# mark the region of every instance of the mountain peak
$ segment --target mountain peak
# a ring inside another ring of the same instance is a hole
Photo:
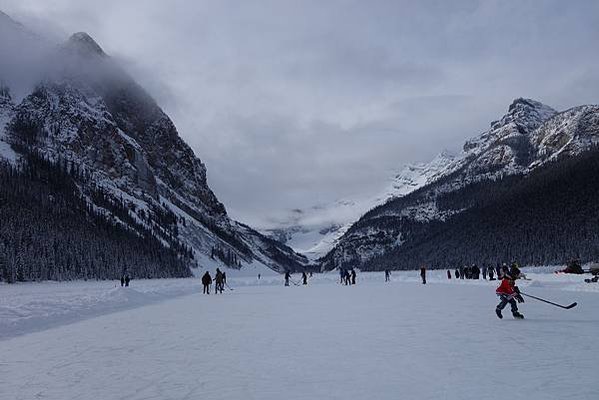
[[[540,102],[535,100],[520,97],[515,99],[510,105],[508,109],[508,115],[521,116],[524,114],[528,115],[533,111],[541,122],[549,118],[557,113],[557,111],[551,107]]]
[[[92,37],[88,34],[84,32],[77,32],[70,37],[66,43],[66,47],[74,50],[81,54],[90,55],[98,55],[104,57],[106,55],[103,50]]]

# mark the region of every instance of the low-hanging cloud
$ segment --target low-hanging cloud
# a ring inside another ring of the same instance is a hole
[[[42,28],[56,36],[87,30],[111,56],[118,58],[138,81],[148,89],[174,121],[181,134],[208,166],[209,183],[234,217],[265,227],[274,216],[349,196],[370,196],[384,186],[392,172],[408,162],[426,161],[445,148],[458,151],[464,140],[487,129],[489,122],[500,117],[514,97],[532,97],[559,109],[599,101],[599,54],[595,50],[599,35],[599,3],[592,1],[419,1],[280,1],[165,1],[17,0],[0,0],[0,8],[29,26]]]

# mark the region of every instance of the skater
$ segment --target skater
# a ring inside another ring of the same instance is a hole
[[[490,281],[494,281],[495,280],[494,275],[494,269],[491,265],[488,270],[489,278]]]
[[[352,269],[351,272],[351,284],[354,285],[356,284],[356,273],[354,269]]]
[[[519,312],[516,300],[520,303],[524,303],[524,300],[520,293],[519,288],[515,284],[515,279],[518,277],[513,277],[508,274],[504,274],[500,286],[496,289],[496,293],[500,298],[500,302],[497,306],[495,311],[498,318],[503,319],[502,311],[505,306],[509,303],[511,307],[511,311],[514,318],[518,319],[522,319],[525,317]]]
[[[123,287],[125,283],[125,279],[124,275],[122,275],[120,280],[121,286],[122,287]]]
[[[424,265],[420,268],[420,275],[422,280],[422,284],[426,284],[426,269]]]
[[[501,267],[499,263],[498,262],[495,269],[496,271],[497,280],[500,280],[502,276],[501,273]]]
[[[210,286],[212,283],[212,279],[209,272],[207,270],[204,275],[203,275],[201,279],[203,286],[203,294],[210,294]]]
[[[346,286],[349,285],[351,285],[351,281],[350,274],[349,270],[344,270],[344,279],[343,277]]]
[[[222,272],[222,275],[223,285],[227,285],[227,281],[226,274],[225,272]]]
[[[130,280],[131,280],[128,274],[126,275],[125,276],[125,287],[129,287]]]
[[[285,284],[283,285],[287,286],[291,286],[289,284],[290,277],[290,273],[291,272],[287,271],[286,270],[284,278],[285,280]]]
[[[307,285],[307,277],[308,279],[306,272],[302,272],[302,283],[303,285]]]
[[[454,272],[455,276],[456,279],[460,279],[461,278],[459,269],[457,267]]]
[[[217,268],[215,276],[215,294],[221,293],[222,294],[224,286],[223,279],[223,273],[219,270],[221,269]]]
[[[483,280],[486,280],[487,278],[487,265],[485,264],[483,264],[482,270]]]
[[[464,267],[460,267],[459,270],[459,275],[460,279],[465,279],[465,272]]]
[[[388,270],[383,271],[385,272],[385,282],[389,282],[390,280],[390,271]]]
[[[452,279],[451,272],[450,270],[447,270],[447,277],[450,281]]]
[[[261,278],[261,274],[259,272],[258,276],[258,280],[262,279]]]
[[[339,270],[340,280],[340,284],[343,284],[344,282],[345,277],[345,273],[343,269],[341,267]]]

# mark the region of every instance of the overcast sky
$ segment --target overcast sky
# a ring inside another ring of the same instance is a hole
[[[76,31],[87,31],[109,54],[120,59],[128,70],[157,100],[174,121],[181,135],[207,165],[209,184],[234,218],[260,226],[294,208],[301,208],[346,197],[369,196],[379,191],[404,163],[427,161],[443,149],[458,150],[465,139],[486,130],[491,121],[500,117],[515,97],[532,97],[561,110],[584,103],[599,103],[599,2],[595,1],[328,1],[240,0],[236,1],[0,0],[0,10],[38,31],[46,32],[61,40]]]

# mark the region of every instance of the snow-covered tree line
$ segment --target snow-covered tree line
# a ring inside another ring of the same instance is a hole
[[[178,242],[173,231],[159,238],[154,231],[134,221],[130,210],[125,203],[110,198],[99,189],[91,193],[95,200],[101,199],[101,207],[131,224],[128,228],[105,216],[97,206],[93,207],[82,195],[75,181],[81,172],[62,161],[52,162],[37,154],[26,152],[20,168],[7,163],[0,163],[0,279],[7,282],[34,280],[105,279],[114,279],[126,273],[133,277],[155,278],[160,277],[182,277],[190,275],[189,263],[192,256],[191,249]],[[153,213],[146,218],[152,220]]]

